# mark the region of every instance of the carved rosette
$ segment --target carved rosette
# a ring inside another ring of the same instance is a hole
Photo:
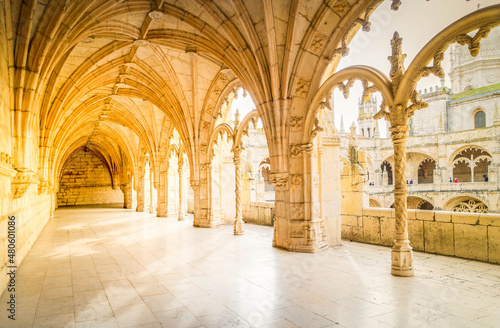
[[[300,174],[294,174],[290,175],[290,182],[291,186],[297,187],[298,186],[302,186],[303,184],[303,176]]]
[[[271,173],[271,180],[275,186],[276,191],[283,191],[288,189],[289,174],[287,173]]]
[[[292,205],[292,220],[303,220],[305,216],[304,204],[302,203],[295,203],[293,204]]]
[[[304,117],[302,116],[292,116],[290,120],[290,125],[292,129],[292,131],[301,131],[303,127],[304,121]]]
[[[294,95],[297,97],[306,98],[309,91],[310,83],[310,81],[302,78],[299,78],[297,82],[295,91]]]
[[[192,188],[195,192],[199,190],[200,186],[200,182],[197,180],[190,180],[190,184]]]
[[[38,186],[38,195],[40,195],[48,192],[48,182],[45,180],[41,180]]]

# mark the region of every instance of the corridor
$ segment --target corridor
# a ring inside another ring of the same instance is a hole
[[[388,275],[390,248],[344,241],[343,245],[317,254],[294,253],[271,247],[273,233],[271,227],[246,225],[244,236],[233,236],[233,225],[212,229],[192,228],[192,216],[182,223],[172,218],[159,218],[153,215],[117,208],[72,207],[56,210],[54,219],[49,222],[18,270],[16,297],[18,304],[15,324],[2,310],[0,327],[275,327],[495,327],[500,321],[500,266],[461,259],[415,252],[415,277],[405,278]],[[0,302],[5,305],[8,297],[5,292]]]

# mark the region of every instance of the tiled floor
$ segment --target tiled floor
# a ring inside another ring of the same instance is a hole
[[[390,248],[346,242],[342,246],[317,254],[291,253],[271,247],[272,227],[245,225],[245,236],[233,236],[231,226],[214,229],[193,228],[190,219],[183,222],[128,210],[103,208],[68,208],[58,210],[19,269],[17,276],[17,319],[14,323],[7,319],[6,311],[1,311],[0,327],[253,327],[486,327],[500,327],[500,266],[453,258],[415,253],[415,278],[402,278],[390,276]],[[0,303],[6,305],[5,292]]]

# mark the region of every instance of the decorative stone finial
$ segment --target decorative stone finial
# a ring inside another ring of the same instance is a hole
[[[402,54],[402,39],[397,31],[393,33],[393,38],[391,41],[392,55],[387,58],[391,64],[390,77],[392,81],[392,87],[395,94],[398,89],[399,85],[405,71],[404,65],[404,61],[406,57],[406,54]]]
[[[340,135],[341,137],[345,136],[345,130],[344,126],[343,115],[341,115],[340,129],[339,133],[340,131]]]
[[[374,138],[380,138],[379,122],[378,120],[375,121],[376,123],[374,135]]]

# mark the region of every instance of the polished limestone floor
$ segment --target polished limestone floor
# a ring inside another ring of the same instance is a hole
[[[58,209],[20,268],[16,278],[18,304],[15,323],[7,319],[6,311],[1,311],[0,327],[278,327],[500,327],[500,266],[447,257],[415,253],[415,278],[392,277],[390,273],[390,248],[347,242],[343,245],[318,254],[292,253],[271,247],[272,228],[246,224],[245,236],[233,236],[231,226],[212,229],[192,228],[192,217],[183,222],[116,208],[75,208]],[[0,302],[6,306],[6,292]]]

